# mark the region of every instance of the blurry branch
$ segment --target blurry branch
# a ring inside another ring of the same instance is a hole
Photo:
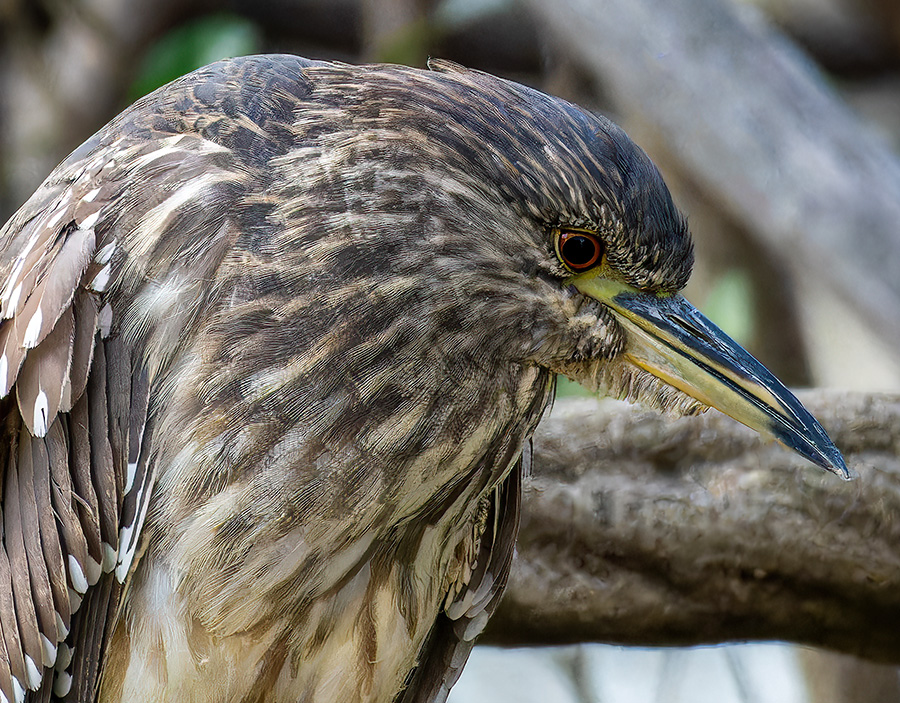
[[[781,639],[825,647],[875,660],[900,663],[897,623],[900,613],[900,397],[817,391],[801,396],[838,444],[858,479],[847,483],[812,466],[781,446],[764,440],[717,412],[675,420],[613,401],[561,400],[540,427],[534,441],[534,477],[526,484],[522,528],[509,588],[485,640],[510,645],[599,641],[635,645],[682,645],[749,639]]]
[[[857,73],[882,71],[896,64],[900,23],[900,5],[892,0],[776,0],[738,0],[759,7],[770,18],[815,56],[818,62],[832,71]]]
[[[758,12],[721,0],[523,0],[537,18],[556,38],[556,45],[571,51],[608,89],[623,112],[649,123],[669,146],[685,172],[756,237],[777,251],[789,253],[788,265],[801,282],[816,276],[868,320],[888,343],[900,346],[900,236],[900,162],[874,131],[851,112],[812,65],[792,44],[765,24]]]

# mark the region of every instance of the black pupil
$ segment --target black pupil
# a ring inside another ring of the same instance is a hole
[[[582,236],[571,236],[563,243],[562,252],[564,258],[569,265],[577,267],[587,264],[595,257],[596,251],[596,243],[588,237]]]

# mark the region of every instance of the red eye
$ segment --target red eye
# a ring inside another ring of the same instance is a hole
[[[602,242],[596,235],[586,232],[561,231],[557,241],[557,250],[560,260],[570,269],[574,272],[581,272],[599,263],[603,252]]]

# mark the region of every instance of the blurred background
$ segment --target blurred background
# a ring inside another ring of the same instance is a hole
[[[695,235],[697,264],[686,296],[792,387],[817,386],[892,392],[900,388],[900,165],[900,4],[893,0],[232,0],[0,0],[0,214],[5,221],[67,153],[133,100],[181,74],[222,57],[265,52],[284,52],[349,62],[384,61],[423,66],[428,56],[442,57],[525,83],[605,114],[621,124],[660,166]],[[686,650],[625,649],[599,645],[521,650],[478,648],[451,698],[452,703],[493,701],[636,702],[838,703],[845,701],[900,702],[900,686],[895,668],[777,644]],[[584,392],[561,383],[560,393]]]

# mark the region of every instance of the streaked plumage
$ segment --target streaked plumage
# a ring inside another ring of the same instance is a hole
[[[6,699],[48,700],[175,701],[426,701],[445,696],[505,586],[518,522],[521,452],[552,395],[554,373],[682,411],[698,410],[697,403],[624,359],[626,337],[607,306],[579,292],[553,249],[555,227],[587,228],[602,236],[608,267],[622,283],[663,299],[686,283],[693,259],[687,230],[649,159],[608,121],[521,86],[439,61],[432,72],[385,66],[351,67],[272,55],[219,62],[175,82],[133,105],[70,156],[0,232],[0,392],[3,547],[0,551],[0,691]]]

